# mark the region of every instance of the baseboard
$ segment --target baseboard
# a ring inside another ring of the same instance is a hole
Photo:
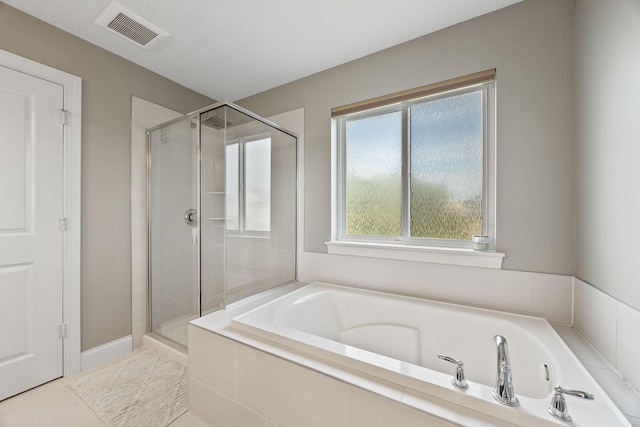
[[[81,357],[81,363],[82,371],[89,369],[118,357],[122,356],[132,351],[133,346],[132,341],[132,336],[130,335],[99,346],[86,351],[82,352]]]

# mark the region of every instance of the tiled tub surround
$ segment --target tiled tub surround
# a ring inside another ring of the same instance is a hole
[[[496,418],[452,403],[447,396],[441,399],[409,387],[356,371],[309,354],[293,350],[274,342],[235,332],[229,326],[232,318],[262,303],[261,296],[248,302],[194,321],[189,329],[190,397],[190,411],[215,425],[257,425],[264,426],[333,425],[347,426],[422,425],[428,422],[434,425],[513,425]],[[583,407],[579,399],[568,398],[570,411],[576,420]],[[512,409],[495,404],[495,414]],[[549,426],[556,422],[549,416]],[[276,293],[285,293],[287,289],[281,289]]]
[[[634,389],[640,391],[640,312],[604,293],[576,277],[574,291],[574,328],[591,346],[580,344],[578,338],[564,338],[570,347],[579,347],[574,352],[580,351],[583,346],[585,357],[582,361],[595,379],[603,385],[620,383],[620,375],[626,380],[622,386],[612,389],[609,394],[634,426],[640,427],[640,399]],[[558,328],[559,332],[565,328]]]

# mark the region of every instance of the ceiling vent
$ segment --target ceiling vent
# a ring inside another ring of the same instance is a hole
[[[160,40],[166,38],[169,34],[117,2],[113,1],[98,17],[94,22],[95,23],[110,30],[132,42],[139,46],[147,48],[157,44]]]

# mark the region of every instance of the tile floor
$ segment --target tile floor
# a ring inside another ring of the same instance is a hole
[[[127,355],[85,372],[56,380],[6,400],[0,402],[0,427],[107,427],[104,423],[82,399],[69,386],[83,376],[107,367],[134,355],[143,350],[142,347]],[[172,423],[169,427],[209,427],[203,421],[187,412]]]

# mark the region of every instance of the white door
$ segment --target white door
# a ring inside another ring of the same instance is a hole
[[[0,400],[59,377],[63,375],[63,344],[59,330],[62,320],[63,237],[59,227],[59,219],[63,211],[63,127],[61,117],[63,106],[63,86],[0,65]]]

